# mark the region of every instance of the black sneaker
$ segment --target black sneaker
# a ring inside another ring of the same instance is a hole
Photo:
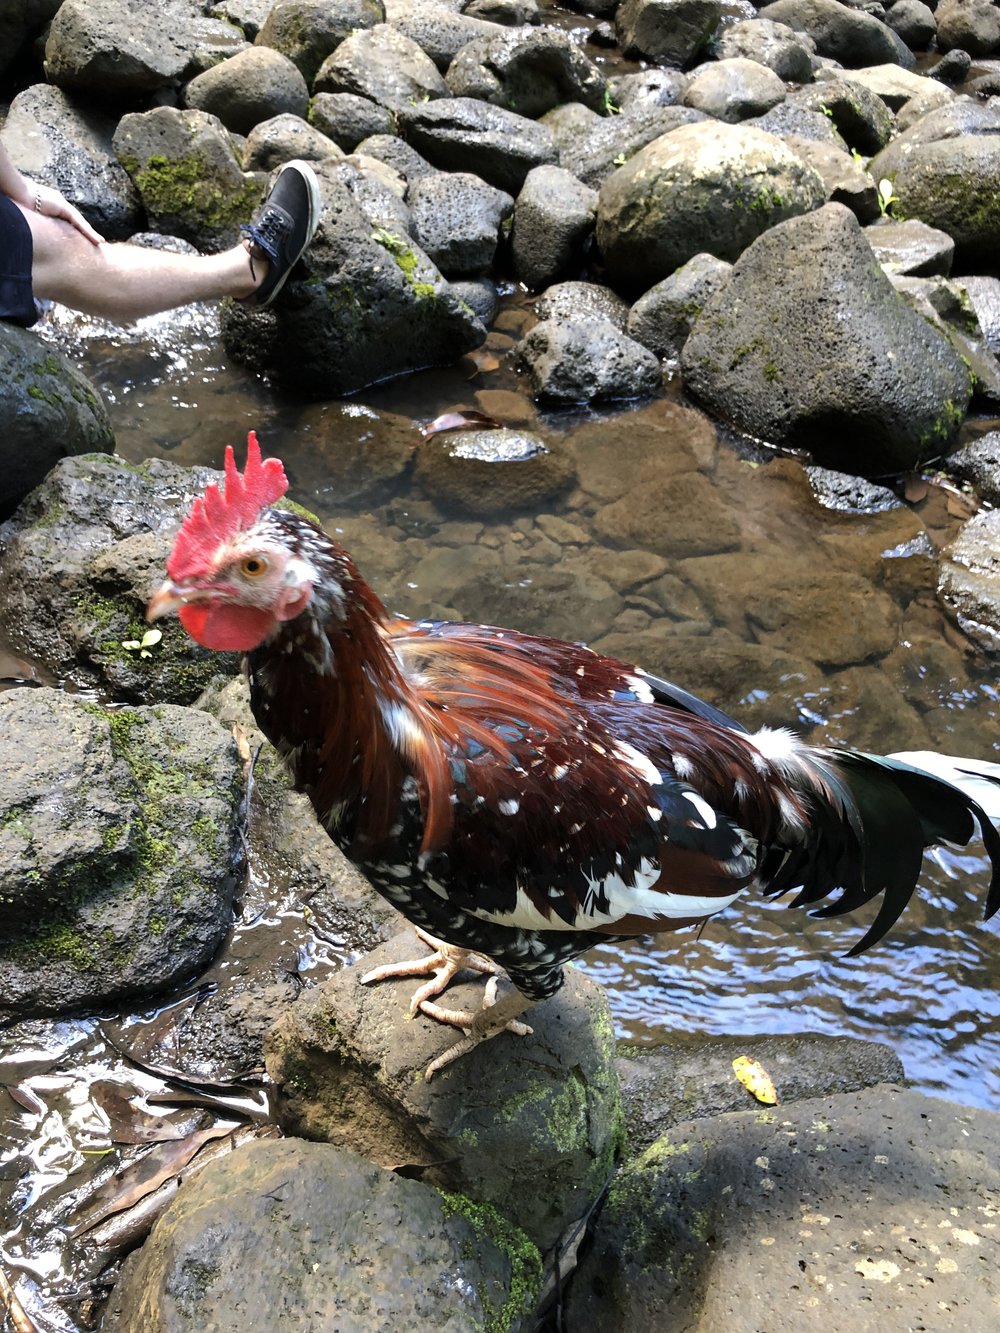
[[[321,202],[319,183],[311,167],[303,161],[295,160],[282,166],[271,189],[251,223],[241,226],[241,232],[246,239],[252,273],[254,258],[267,258],[269,265],[268,275],[258,288],[244,300],[259,310],[269,306],[282,289],[296,263],[310,243],[318,225]]]

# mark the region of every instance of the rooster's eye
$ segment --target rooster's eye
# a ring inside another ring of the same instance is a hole
[[[252,578],[258,577],[266,573],[268,569],[268,562],[265,558],[258,556],[246,557],[241,563],[240,568],[243,574]]]

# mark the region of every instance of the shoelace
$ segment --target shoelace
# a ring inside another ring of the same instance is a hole
[[[256,281],[256,274],[254,268],[254,247],[258,248],[271,263],[276,263],[279,259],[278,245],[288,227],[287,219],[275,208],[266,208],[257,223],[241,225],[241,232],[250,242],[248,249],[251,275]]]

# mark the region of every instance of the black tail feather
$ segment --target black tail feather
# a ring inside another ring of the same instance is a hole
[[[984,913],[987,920],[1000,908],[1000,835],[979,803],[954,783],[895,759],[836,749],[824,754],[823,774],[827,795],[816,794],[810,814],[811,827],[803,846],[783,863],[767,885],[769,896],[801,885],[793,905],[810,905],[839,890],[836,900],[816,910],[815,916],[839,916],[884,895],[878,913],[862,939],[847,954],[854,957],[880,940],[895,923],[917,889],[924,851],[943,842],[965,847],[980,832],[993,869]]]

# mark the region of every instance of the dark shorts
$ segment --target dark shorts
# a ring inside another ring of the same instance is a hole
[[[0,319],[28,328],[37,321],[38,313],[33,296],[31,277],[33,252],[31,231],[22,212],[6,195],[0,194]]]

